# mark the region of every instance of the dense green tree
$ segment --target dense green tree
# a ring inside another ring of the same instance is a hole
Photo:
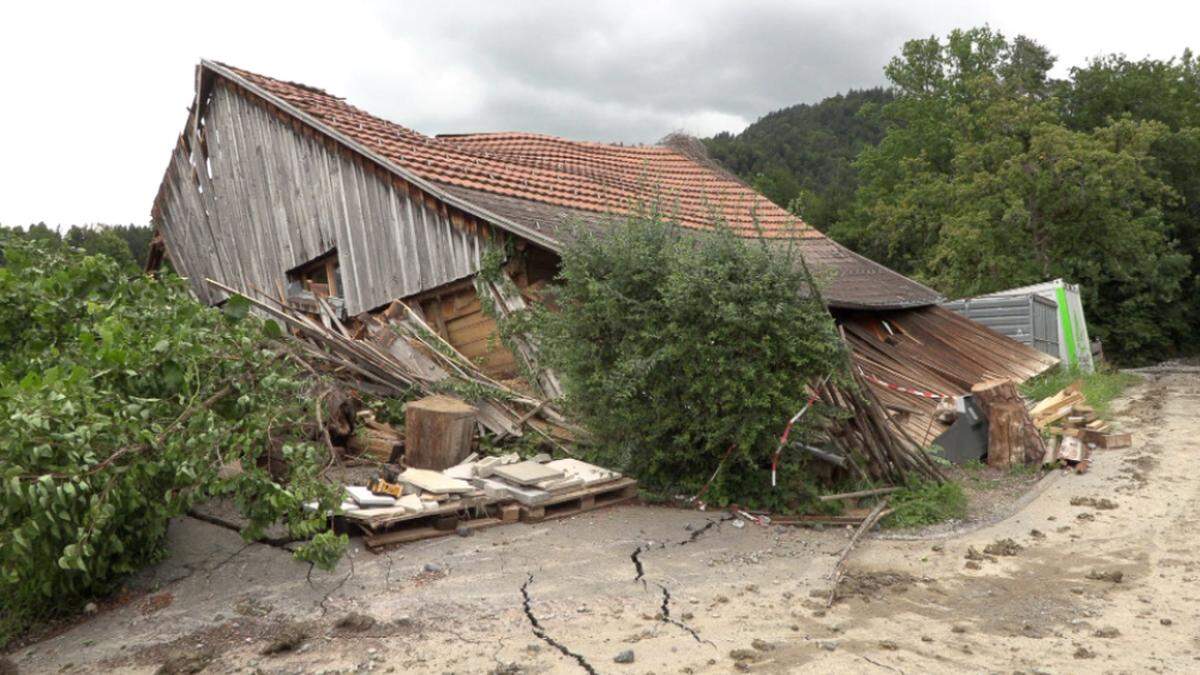
[[[0,234],[6,234],[19,238],[37,241],[56,249],[64,244],[81,249],[89,254],[104,254],[116,261],[128,273],[133,273],[144,268],[148,255],[150,242],[153,235],[153,228],[148,225],[126,225],[110,226],[104,225],[70,226],[65,235],[41,222],[32,225],[26,230],[20,227],[11,227],[0,225]]]
[[[72,226],[63,239],[64,243],[82,250],[91,255],[102,254],[116,261],[121,269],[129,273],[136,272],[138,267],[129,246],[124,239],[116,234],[111,228],[99,226]]]
[[[134,570],[164,557],[168,522],[215,494],[229,498],[247,519],[246,539],[262,538],[268,526],[280,522],[297,538],[311,538],[295,556],[328,568],[345,547],[345,538],[329,531],[325,511],[341,503],[342,488],[321,478],[330,458],[325,446],[313,442],[313,406],[324,383],[287,360],[280,327],[247,315],[248,302],[231,298],[224,312],[196,303],[183,280],[166,274],[161,280],[128,274],[110,258],[0,232],[0,248],[7,262],[0,269],[0,513],[0,648],[31,621],[74,609],[93,597],[111,592]],[[309,500],[319,501],[319,509],[304,509]],[[281,466],[267,459],[282,456]]]
[[[1070,78],[1058,84],[1058,95],[1062,102],[1064,123],[1074,129],[1088,131],[1121,119],[1161,122],[1166,127],[1151,146],[1150,153],[1156,160],[1153,170],[1173,189],[1175,198],[1164,203],[1163,212],[1171,237],[1177,240],[1180,249],[1193,255],[1186,292],[1191,324],[1184,347],[1193,350],[1200,346],[1200,65],[1190,50],[1178,57],[1166,60],[1148,59],[1133,61],[1121,55],[1111,55],[1092,60],[1085,66],[1072,69]]]
[[[792,249],[767,247],[718,225],[713,232],[697,233],[650,215],[633,218],[601,236],[582,230],[563,253],[562,283],[553,289],[556,311],[536,307],[517,330],[536,334],[546,364],[558,372],[566,389],[565,406],[590,433],[589,457],[638,476],[644,486],[668,494],[704,492],[708,501],[783,509],[794,507],[799,495],[811,490],[814,479],[807,455],[789,454],[779,468],[781,490],[771,490],[770,463],[786,415],[806,404],[803,382],[831,376],[838,381],[845,366],[831,318],[822,304],[797,292],[810,282]],[[812,436],[830,411],[819,405],[794,428],[794,438]]]
[[[116,225],[108,226],[109,230],[125,241],[132,255],[137,268],[143,270],[148,258],[150,243],[153,237],[154,229],[149,225]]]
[[[1044,48],[1025,38],[1010,40],[987,28],[952,32],[945,42],[935,38],[910,41],[886,69],[897,97],[881,111],[888,132],[878,146],[864,150],[857,161],[861,183],[853,213],[831,232],[858,250],[901,271],[919,277],[951,296],[977,294],[1061,276],[1082,284],[1093,330],[1120,359],[1138,360],[1162,355],[1185,332],[1186,316],[1180,301],[1188,274],[1188,256],[1177,249],[1163,210],[1177,200],[1151,151],[1170,131],[1158,122],[1111,121],[1086,131],[1064,126],[1048,74],[1055,60]]]

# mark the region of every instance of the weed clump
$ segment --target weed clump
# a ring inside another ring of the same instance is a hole
[[[966,515],[967,498],[960,485],[950,482],[939,484],[928,482],[910,484],[890,496],[890,505],[894,512],[882,521],[885,527],[900,528],[918,527],[961,518]]]

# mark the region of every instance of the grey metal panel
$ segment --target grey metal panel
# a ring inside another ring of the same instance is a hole
[[[967,318],[977,322],[1002,334],[1031,346],[1034,338],[1028,298],[1005,298],[971,299],[955,301],[944,306]]]
[[[453,224],[446,209],[347,153],[331,150],[320,137],[299,132],[259,102],[249,99],[218,79],[203,109],[204,126],[189,125],[190,144],[179,144],[165,177],[156,220],[179,271],[188,276],[198,297],[211,304],[224,298],[203,283],[206,276],[247,292],[273,293],[279,284],[287,284],[286,272],[337,248],[347,313],[355,314],[477,273],[483,248],[478,235]]]
[[[1037,295],[1032,293],[1029,297],[1031,301],[1031,310],[1033,329],[1033,346],[1044,353],[1057,357],[1059,356],[1059,337],[1057,304]]]
[[[1058,357],[1058,332],[1056,320],[1056,305],[1034,294],[1018,295],[990,296],[949,301],[942,306],[1011,338],[1053,356]]]

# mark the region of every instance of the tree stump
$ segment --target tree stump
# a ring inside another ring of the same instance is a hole
[[[988,420],[988,465],[995,467],[1008,467],[1021,465],[1042,460],[1045,454],[1044,442],[1028,413],[1014,381],[1003,379],[980,382],[972,387],[972,393]]]
[[[442,470],[457,464],[471,452],[477,410],[461,400],[441,395],[434,395],[407,404],[405,408],[405,463],[410,467],[435,470]]]

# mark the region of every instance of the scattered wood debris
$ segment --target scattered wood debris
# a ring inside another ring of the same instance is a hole
[[[292,356],[312,372],[322,371],[354,389],[375,395],[408,397],[415,392],[437,394],[457,387],[477,392],[479,400],[473,401],[479,426],[497,438],[520,437],[530,430],[565,454],[570,454],[561,442],[578,438],[580,434],[548,399],[524,393],[486,375],[481,368],[440,337],[413,308],[397,299],[382,311],[363,313],[344,322],[325,298],[315,297],[317,313],[291,306],[284,297],[255,299],[209,278],[208,283],[230,295],[245,298],[260,313],[283,324],[294,339]]]
[[[1093,407],[1087,403],[1079,382],[1075,382],[1054,395],[1039,402],[1029,411],[1034,425],[1050,435],[1050,441],[1046,446],[1042,464],[1049,465],[1060,464],[1067,468],[1072,468],[1078,473],[1085,473],[1091,465],[1093,449],[1115,449],[1129,447],[1132,442],[1131,434],[1114,432],[1110,423],[1100,418]]]

